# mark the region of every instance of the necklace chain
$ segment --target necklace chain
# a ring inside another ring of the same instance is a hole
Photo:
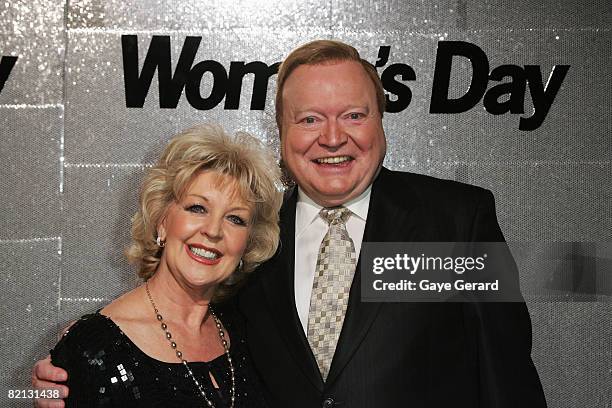
[[[158,310],[149,291],[148,282],[145,282],[145,288],[147,295],[156,315],[157,320],[160,322],[161,328],[165,333],[165,337],[170,343],[171,348],[174,350],[177,357],[185,367],[190,377],[193,381],[199,392],[206,402],[207,406],[213,408],[215,407],[212,401],[209,399],[204,390],[201,383],[197,380],[187,362],[183,357],[182,353],[178,348],[177,344],[172,338],[172,334],[168,331],[168,327]],[[209,305],[209,311],[215,322],[219,337],[223,346],[225,354],[228,360],[231,377],[231,391],[230,389],[231,403],[230,408],[234,408],[235,396],[235,371],[230,354],[227,342],[221,321],[216,315],[211,305]]]

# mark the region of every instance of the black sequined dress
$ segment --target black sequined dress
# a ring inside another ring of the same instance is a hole
[[[65,400],[68,407],[206,407],[205,402],[183,364],[162,362],[146,355],[129,339],[111,319],[98,313],[84,316],[73,325],[51,352],[53,364],[68,370],[69,397]],[[235,408],[255,408],[266,407],[260,385],[251,363],[235,313],[216,311],[231,338],[230,353],[235,370],[236,392]],[[227,358],[224,354],[210,362],[191,362],[189,366],[216,408],[230,407],[231,378]],[[214,388],[209,376],[210,371],[220,385],[219,389]]]

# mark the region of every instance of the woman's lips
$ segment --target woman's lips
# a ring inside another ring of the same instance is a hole
[[[215,265],[219,263],[223,255],[218,251],[214,249],[205,247],[200,245],[189,245],[185,244],[185,249],[187,253],[191,258],[200,263],[207,265]],[[210,253],[214,253],[216,256],[215,258],[205,257],[204,255],[200,255],[193,252],[191,248],[193,248],[198,251],[201,251]]]

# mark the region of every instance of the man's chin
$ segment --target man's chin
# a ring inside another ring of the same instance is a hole
[[[342,205],[354,198],[358,195],[354,189],[346,188],[319,188],[313,190],[312,194],[308,194],[312,199],[320,205],[327,207],[333,207],[337,206]]]

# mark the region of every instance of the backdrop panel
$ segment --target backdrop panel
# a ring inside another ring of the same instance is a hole
[[[268,27],[292,27],[296,29],[315,26],[328,26],[330,18],[330,4],[324,1],[312,0],[300,1],[282,0],[271,2],[264,2],[256,0],[206,1],[191,0],[185,1],[161,0],[144,1],[132,0],[125,1],[115,0],[81,0],[67,2],[67,28],[72,29],[91,28],[109,30],[117,29],[122,30],[200,31],[213,28]]]
[[[0,239],[44,237],[57,236],[61,220],[60,207],[60,185],[62,181],[61,144],[63,121],[63,109],[59,108],[39,108],[33,107],[21,109],[0,106],[0,125],[2,129],[2,148],[0,152],[0,160],[4,164],[0,169]]]
[[[610,384],[610,362],[612,358],[610,343],[612,336],[612,326],[609,321],[612,311],[612,304],[587,302],[579,303],[555,303],[540,303],[530,308],[534,338],[538,339],[532,355],[537,365],[540,377],[547,396],[547,402],[550,407],[588,407],[605,408],[612,399],[612,392]],[[597,331],[592,329],[598,327]]]
[[[0,240],[0,279],[2,283],[2,292],[0,306],[0,312],[3,322],[0,332],[0,340],[3,345],[0,351],[0,358],[9,363],[4,365],[0,373],[0,389],[3,406],[32,406],[31,400],[9,400],[7,396],[10,389],[22,389],[30,383],[31,363],[47,352],[50,346],[56,342],[58,330],[58,301],[61,284],[60,262],[61,250],[61,241],[58,237],[48,239]]]

